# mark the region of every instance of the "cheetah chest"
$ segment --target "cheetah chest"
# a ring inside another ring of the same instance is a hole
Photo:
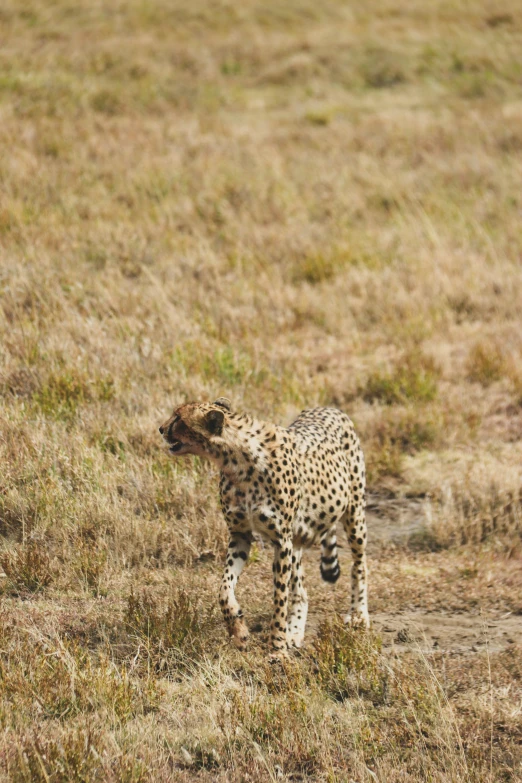
[[[257,533],[274,541],[278,539],[280,530],[278,506],[267,485],[261,481],[257,480],[253,482],[242,482],[232,483],[222,482],[221,495],[221,504],[224,515],[230,528],[238,532],[252,532]]]

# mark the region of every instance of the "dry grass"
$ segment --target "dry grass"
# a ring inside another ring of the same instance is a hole
[[[305,653],[277,672],[265,664],[264,635],[244,658],[228,647],[215,604],[226,535],[217,504],[215,472],[206,463],[168,461],[156,428],[174,402],[227,394],[236,405],[281,423],[315,403],[340,405],[353,417],[367,453],[371,493],[396,503],[423,503],[424,532],[399,552],[373,544],[373,607],[390,612],[408,607],[412,595],[427,612],[431,605],[516,612],[521,530],[522,343],[521,338],[522,18],[518,4],[375,1],[364,4],[293,2],[124,2],[108,4],[6,0],[0,11],[0,528],[3,537],[0,633],[0,779],[18,781],[264,780],[507,781],[521,776],[520,667],[514,648],[474,660],[440,654],[393,657],[375,636],[362,637],[340,630],[315,571],[308,576],[313,601],[324,607],[322,627],[310,626]],[[247,613],[266,629],[269,594],[269,553],[259,548],[242,580]],[[335,593],[335,610],[344,608],[344,592]]]

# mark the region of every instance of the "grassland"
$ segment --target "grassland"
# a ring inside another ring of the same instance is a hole
[[[52,783],[110,781],[423,781],[442,783],[513,781],[522,779],[522,331],[522,12],[516,0],[322,2],[130,1],[4,0],[0,10],[0,560],[0,781]],[[306,562],[312,613],[304,652],[281,668],[266,664],[266,630],[270,607],[270,551],[257,545],[238,590],[255,635],[246,656],[230,650],[215,602],[227,534],[217,506],[215,470],[195,460],[172,461],[162,449],[157,427],[176,402],[221,396],[269,420],[287,424],[302,407],[332,403],[351,413],[363,443],[369,468],[370,608],[376,621],[370,635],[343,630],[336,619],[347,602],[349,557],[342,551],[343,578],[334,589],[320,582],[315,553]],[[473,643],[458,636],[467,622]]]

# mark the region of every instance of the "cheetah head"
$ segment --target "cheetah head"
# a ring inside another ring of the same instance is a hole
[[[177,408],[166,422],[159,427],[159,431],[168,445],[170,453],[176,456],[190,454],[205,457],[211,457],[215,455],[222,435],[226,412],[230,410],[230,403],[228,399],[221,397],[213,403],[187,403]]]

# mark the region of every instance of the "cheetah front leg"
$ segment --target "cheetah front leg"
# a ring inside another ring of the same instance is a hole
[[[287,626],[287,641],[289,646],[299,648],[303,642],[308,609],[308,602],[307,593],[303,583],[304,575],[302,564],[302,549],[294,549],[291,560],[292,564],[290,594],[289,600],[290,604]]]
[[[243,617],[243,613],[235,596],[235,587],[239,577],[248,558],[253,538],[251,533],[231,533],[227,554],[226,563],[221,584],[219,601],[229,633],[235,646],[241,650],[245,650],[249,632]]]
[[[292,541],[289,537],[274,546],[274,561],[273,565],[274,587],[274,611],[271,626],[271,643],[274,651],[272,658],[286,657],[288,648],[287,641],[287,620],[288,612],[289,590],[292,568]]]

